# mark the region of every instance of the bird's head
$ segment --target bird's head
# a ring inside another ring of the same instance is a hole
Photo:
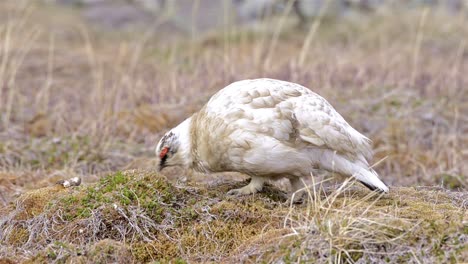
[[[186,167],[191,163],[190,154],[190,118],[189,118],[165,134],[161,139],[157,145],[155,150],[157,158],[158,165],[158,171],[161,171],[163,168],[173,166],[182,166]]]

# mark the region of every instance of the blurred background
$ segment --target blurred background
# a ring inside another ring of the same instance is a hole
[[[240,25],[253,24],[266,17],[286,13],[298,18],[300,26],[306,27],[307,21],[318,16],[325,16],[339,19],[354,16],[361,16],[369,12],[398,12],[398,8],[411,9],[428,7],[433,8],[444,9],[450,13],[467,12],[467,2],[463,0],[448,0],[444,1],[430,0],[333,0],[296,0],[292,1],[284,0],[222,0],[218,1],[212,0],[85,0],[43,0],[43,2],[53,5],[61,5],[77,9],[85,19],[94,23],[98,26],[102,26],[117,29],[130,29],[140,26],[153,27],[155,31],[161,31],[155,24],[155,20],[160,19],[156,24],[164,24],[169,29],[180,33],[203,32],[216,29],[228,25]]]
[[[135,168],[154,169],[153,150],[162,134],[200,108],[215,92],[234,81],[250,78],[269,77],[300,83],[323,96],[354,126],[374,141],[376,170],[390,186],[428,185],[467,191],[468,123],[468,1],[399,0],[256,0],[51,0],[23,1],[3,0],[0,4],[0,207],[9,203],[14,197],[28,189],[49,185],[61,179],[79,176],[86,182],[91,182],[112,171]],[[186,178],[187,172],[176,170],[168,174],[175,179]],[[197,181],[212,181],[217,176],[203,176]]]

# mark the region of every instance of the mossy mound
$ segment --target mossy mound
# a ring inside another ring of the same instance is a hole
[[[103,241],[121,241],[131,253],[132,259],[141,262],[176,259],[180,256],[193,256],[194,261],[202,261],[227,257],[233,249],[239,246],[246,240],[262,233],[265,226],[270,225],[275,228],[280,225],[281,217],[274,214],[275,204],[280,204],[272,192],[281,192],[268,186],[264,195],[224,199],[226,190],[246,183],[222,184],[211,189],[201,188],[193,186],[177,187],[173,185],[163,176],[156,173],[139,171],[126,171],[113,174],[103,178],[96,184],[67,189],[58,186],[41,189],[22,195],[0,223],[2,239],[19,248],[39,247],[33,261],[55,261],[70,258],[93,260],[92,248]]]
[[[466,241],[468,237],[466,206],[466,196],[462,193],[451,193],[441,190],[420,190],[412,188],[394,188],[391,193],[380,197],[357,187],[349,187],[336,191],[312,192],[304,204],[291,206],[285,201],[283,192],[269,185],[262,193],[243,197],[229,197],[225,195],[227,190],[241,186],[246,182],[216,184],[211,187],[190,185],[179,186],[171,184],[166,178],[154,172],[138,171],[126,171],[112,174],[91,185],[67,189],[56,186],[41,189],[22,195],[0,220],[0,241],[4,250],[0,254],[19,261],[80,263],[139,262],[159,261],[164,262],[247,262],[330,261],[403,261],[414,258],[426,261],[466,261]]]
[[[286,218],[286,225],[294,231],[284,236],[270,236],[267,244],[256,241],[245,245],[244,250],[251,249],[248,257],[240,255],[235,261],[262,261],[278,263],[283,262],[313,262],[324,263],[331,260],[335,262],[392,263],[406,263],[411,260],[426,263],[460,263],[468,260],[468,225],[467,202],[468,194],[447,192],[439,189],[393,188],[390,195],[379,197],[364,194],[367,191],[349,191],[334,193],[318,198],[303,210],[292,210]]]

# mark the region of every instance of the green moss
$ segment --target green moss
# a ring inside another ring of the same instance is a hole
[[[99,185],[101,189],[100,190],[101,193],[106,193],[111,192],[115,190],[117,186],[122,185],[128,182],[129,179],[121,172],[117,172],[117,173],[110,175],[106,177],[102,178]]]
[[[160,222],[163,218],[164,209],[160,203],[167,203],[171,204],[175,198],[175,189],[168,183],[166,179],[160,176],[151,174],[145,176],[140,179],[122,172],[119,172],[109,175],[101,179],[98,184],[85,188],[81,191],[61,199],[59,207],[65,204],[64,216],[67,220],[80,219],[89,217],[92,211],[98,208],[115,204],[122,207],[131,205],[140,207],[154,219]]]

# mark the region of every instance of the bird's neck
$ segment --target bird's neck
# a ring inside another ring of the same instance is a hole
[[[180,165],[184,166],[185,167],[189,167],[192,162],[191,152],[192,148],[191,143],[191,137],[190,133],[191,121],[191,117],[184,121],[172,130],[178,137],[179,142],[180,144],[177,152],[178,152],[179,157],[178,157]]]

